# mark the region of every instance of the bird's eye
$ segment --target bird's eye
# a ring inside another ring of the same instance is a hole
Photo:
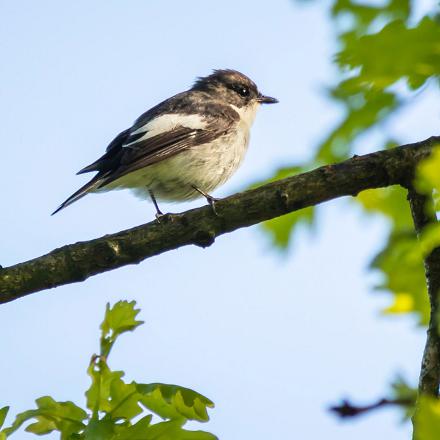
[[[248,87],[241,85],[236,88],[237,93],[241,96],[244,97],[250,96],[249,95],[250,92]]]

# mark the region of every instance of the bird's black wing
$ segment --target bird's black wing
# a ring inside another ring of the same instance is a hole
[[[150,114],[146,117],[148,112],[140,117],[132,128],[121,132],[108,146],[105,154],[92,164],[80,170],[78,174],[94,171],[98,172],[93,179],[82,187],[65,201],[53,214],[73,203],[91,191],[102,188],[119,178],[132,172],[153,164],[180,153],[186,149],[211,142],[231,130],[239,119],[238,113],[229,106],[211,104],[202,109],[206,112],[197,114],[203,114],[206,122],[203,128],[198,129],[181,126],[176,126],[172,129],[144,139],[146,132],[135,133],[141,124],[145,125],[155,117],[155,108],[151,109]],[[173,114],[179,114],[177,108]]]
[[[163,160],[175,155],[189,148],[193,148],[203,144],[210,143],[220,136],[228,132],[233,125],[233,121],[222,119],[222,123],[209,124],[203,129],[195,129],[182,126],[175,127],[172,131],[168,131],[149,138],[132,143],[128,146],[124,146],[121,152],[118,166],[102,180],[100,187],[103,187],[117,179],[125,175]]]

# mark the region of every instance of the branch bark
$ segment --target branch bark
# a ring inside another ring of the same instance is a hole
[[[427,337],[422,362],[418,388],[419,396],[424,395],[429,395],[437,398],[439,394],[440,372],[440,349],[439,320],[440,266],[440,248],[435,248],[430,254],[426,256],[424,262],[426,279],[430,304],[430,320],[427,332]],[[419,237],[425,227],[431,224],[438,223],[433,206],[432,198],[420,194],[410,185],[408,192],[408,198],[416,232]]]
[[[209,206],[191,210],[173,216],[165,223],[152,222],[130,229],[96,239],[64,246],[37,258],[9,267],[0,269],[0,303],[5,303],[38,291],[84,280],[91,276],[131,264],[136,264],[147,258],[187,245],[210,246],[220,235],[342,196],[355,196],[362,190],[406,183],[418,162],[429,155],[433,146],[440,143],[440,137],[432,137],[424,141],[362,156],[356,156],[346,161],[333,165],[324,166],[309,172],[274,182],[224,199],[215,204],[220,216],[215,216]]]

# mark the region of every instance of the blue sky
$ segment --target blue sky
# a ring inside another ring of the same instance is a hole
[[[112,356],[111,367],[126,370],[128,380],[175,383],[196,389],[217,403],[209,423],[201,427],[226,440],[282,438],[397,439],[408,438],[409,426],[399,424],[399,413],[390,409],[349,423],[340,423],[325,410],[342,396],[366,402],[382,396],[390,379],[399,371],[415,382],[425,337],[411,319],[381,317],[379,313],[390,299],[370,290],[374,277],[365,270],[370,258],[381,245],[387,226],[378,219],[367,219],[345,199],[327,203],[320,211],[317,234],[300,233],[286,258],[273,250],[258,226],[219,238],[210,249],[184,248],[132,266],[91,278],[85,282],[39,293],[0,307],[1,332],[0,405],[11,404],[13,414],[33,406],[34,398],[48,394],[57,399],[84,403],[83,391],[89,384],[85,371],[91,354],[97,351],[98,329],[107,302],[136,299],[146,325],[121,339]],[[98,157],[115,135],[132,123],[138,115],[161,100],[189,87],[196,76],[208,74],[213,68],[236,68],[253,78],[263,92],[280,100],[280,104],[261,108],[253,128],[249,153],[240,171],[214,195],[228,195],[269,174],[280,165],[293,164],[309,157],[317,143],[340,118],[339,110],[326,100],[324,90],[336,73],[329,62],[334,51],[332,30],[322,6],[300,7],[288,1],[153,1],[79,0],[75,2],[0,0],[0,49],[3,61],[0,73],[0,105],[2,156],[0,191],[2,201],[0,263],[5,266],[31,258],[68,243],[89,239],[147,222],[153,218],[154,207],[125,191],[89,196],[52,218],[51,211],[88,178],[74,173]],[[439,115],[438,96],[427,96],[405,110],[386,129],[406,143],[435,135]],[[163,206],[174,212],[202,204]],[[378,150],[381,144],[366,144],[364,150]],[[15,438],[31,438],[22,431]]]

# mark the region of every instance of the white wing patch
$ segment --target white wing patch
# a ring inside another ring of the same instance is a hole
[[[190,115],[180,114],[166,114],[157,117],[147,123],[134,131],[130,134],[136,135],[137,134],[145,133],[143,136],[135,141],[124,145],[128,146],[145,140],[162,133],[171,131],[177,127],[185,127],[193,129],[203,129],[207,127],[207,121],[202,116],[194,114]]]

